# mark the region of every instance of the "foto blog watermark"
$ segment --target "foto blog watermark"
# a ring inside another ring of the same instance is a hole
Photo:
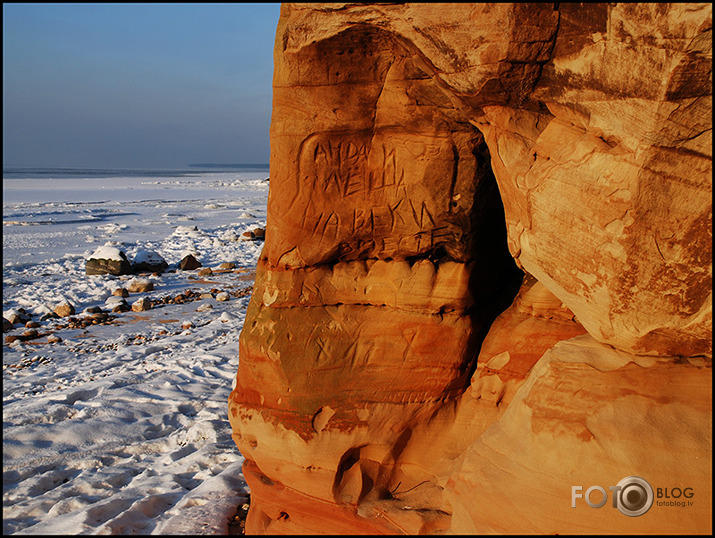
[[[658,506],[687,508],[693,505],[694,490],[690,487],[682,487],[654,488],[644,479],[635,475],[621,479],[616,486],[607,486],[611,493],[612,503],[612,508],[618,509],[622,514],[631,517],[639,517],[648,512],[654,504]],[[576,508],[579,498],[591,508],[602,508],[608,501],[608,492],[601,486],[595,485],[585,489],[581,486],[572,486],[571,499],[571,507]]]

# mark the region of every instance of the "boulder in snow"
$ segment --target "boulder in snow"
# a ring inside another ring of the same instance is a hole
[[[179,263],[179,268],[182,270],[190,270],[197,269],[203,265],[191,254],[187,254]]]
[[[134,302],[131,307],[131,311],[146,311],[152,309],[152,304],[150,299],[144,297]]]
[[[154,289],[154,285],[152,281],[148,279],[144,278],[139,278],[135,277],[128,281],[126,285],[127,290],[131,293],[141,293],[150,291]]]
[[[122,287],[118,288],[116,288],[112,293],[113,296],[124,297],[128,297],[129,293],[127,289]]]
[[[130,310],[130,307],[124,298],[116,296],[110,296],[105,302],[105,307],[113,312],[124,312]]]
[[[75,308],[71,303],[67,302],[63,302],[54,308],[54,312],[57,316],[61,318],[63,317],[67,317],[71,316],[75,314]]]
[[[155,272],[162,273],[168,268],[168,264],[160,254],[152,250],[140,250],[134,257],[132,266],[135,273],[142,272]]]
[[[116,247],[106,245],[98,247],[87,259],[85,269],[87,275],[100,275],[107,274],[116,275],[131,274],[132,270],[132,266],[125,253]]]

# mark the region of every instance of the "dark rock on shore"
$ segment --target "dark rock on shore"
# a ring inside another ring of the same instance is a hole
[[[134,272],[137,273],[141,272],[162,273],[168,268],[168,264],[160,254],[152,250],[143,250],[138,252],[134,258],[132,266]]]
[[[87,259],[85,269],[87,275],[101,275],[106,274],[117,275],[132,274],[132,266],[125,253],[116,247],[108,246],[101,246]]]
[[[193,270],[203,266],[193,255],[189,254],[183,258],[179,263],[179,269],[184,270]]]

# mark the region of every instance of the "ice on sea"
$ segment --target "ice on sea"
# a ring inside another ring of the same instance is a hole
[[[238,364],[238,340],[249,296],[220,301],[212,298],[135,313],[116,314],[123,323],[60,331],[61,343],[16,342],[3,348],[3,534],[225,534],[227,520],[248,491],[241,473],[242,457],[233,442],[227,416],[227,399],[233,385]],[[62,183],[31,184],[4,180],[3,312],[22,308],[36,315],[47,313],[58,300],[69,300],[79,313],[94,305],[110,311],[113,290],[132,278],[83,274],[87,256],[106,246],[121,248],[131,260],[153,250],[174,267],[187,251],[193,252],[205,266],[216,267],[223,262],[234,262],[244,273],[222,273],[212,276],[212,284],[196,284],[182,271],[152,277],[156,289],[141,296],[177,295],[189,288],[208,292],[207,287],[232,291],[251,284],[249,276],[263,247],[261,242],[238,242],[227,239],[254,227],[264,226],[268,184],[262,180],[266,175],[212,174],[179,181],[143,182],[136,178],[95,180],[91,188]],[[87,220],[97,220],[88,235]],[[23,332],[19,325],[8,335]],[[198,312],[203,303],[212,307]]]

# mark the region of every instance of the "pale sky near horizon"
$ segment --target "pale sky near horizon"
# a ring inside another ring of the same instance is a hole
[[[281,4],[33,4],[3,4],[3,166],[35,166],[129,168],[181,168],[193,163],[268,163],[274,39]]]

